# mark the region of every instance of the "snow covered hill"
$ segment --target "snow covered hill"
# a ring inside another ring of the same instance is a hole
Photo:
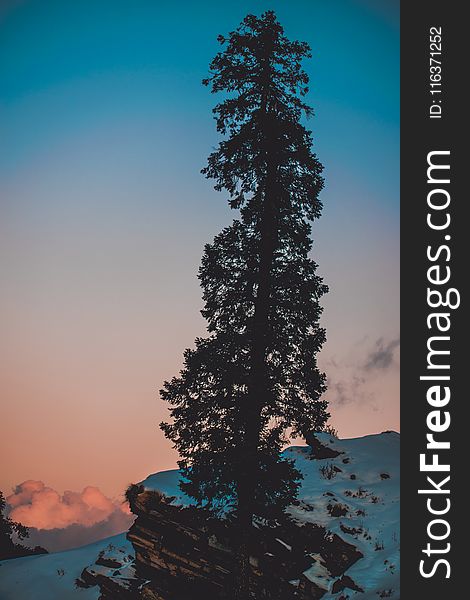
[[[127,552],[132,554],[132,547],[123,533],[89,545],[63,552],[19,558],[0,562],[0,600],[97,600],[100,594],[98,587],[86,589],[76,586],[76,581],[80,576],[84,567],[94,563],[101,552],[111,548],[121,548]]]
[[[399,453],[400,435],[394,431],[379,434],[341,440],[324,433],[315,435],[322,445],[339,454],[335,458],[312,459],[312,449],[308,446],[289,447],[285,452],[286,456],[293,459],[304,477],[299,495],[299,504],[289,510],[298,523],[313,523],[324,527],[358,549],[364,555],[344,573],[364,592],[348,589],[341,593],[332,593],[335,578],[325,573],[320,561],[304,574],[327,591],[322,600],[357,597],[366,600],[388,598],[395,600],[399,598],[399,497],[400,493],[399,476]],[[190,506],[194,502],[182,493],[178,486],[178,471],[166,471],[152,475],[142,482],[145,489],[157,491],[172,499],[171,504],[179,506]]]
[[[329,532],[330,541],[340,539],[356,553],[353,564],[338,576],[325,558],[325,554],[312,555],[311,565],[302,574],[302,580],[292,580],[289,585],[302,587],[302,597],[310,597],[303,582],[312,582],[312,589],[319,590],[324,600],[377,600],[381,598],[399,599],[399,434],[391,432],[359,438],[339,440],[326,434],[316,434],[317,439],[328,457],[319,458],[309,446],[289,447],[284,454],[293,459],[304,477],[297,504],[290,509],[291,515],[300,526],[308,524],[320,525]],[[133,568],[131,563],[134,549],[122,534],[85,547],[61,553],[21,558],[0,563],[0,600],[97,600],[100,592],[97,586],[85,588],[76,586],[76,581],[88,565],[88,584],[116,573],[121,583]],[[178,470],[153,474],[140,484],[147,493],[158,492],[168,504],[178,509],[193,505],[191,499],[184,495],[178,487]],[[286,540],[278,539],[285,552],[294,554],[294,550]],[[120,569],[110,568],[116,560],[124,566]],[[96,563],[100,552],[102,559]]]
[[[305,447],[291,447],[285,452],[294,458],[304,477],[300,495],[300,505],[292,509],[293,516],[300,521],[320,524],[354,545],[365,556],[350,567],[346,573],[365,593],[346,590],[349,598],[357,597],[366,600],[381,598],[399,599],[400,595],[399,586],[399,544],[400,540],[399,503],[400,498],[399,471],[399,433],[389,432],[347,440],[335,440],[324,434],[318,436],[322,442],[341,453],[336,458],[313,461],[314,468]],[[340,595],[331,594],[331,584],[324,600],[337,599]]]

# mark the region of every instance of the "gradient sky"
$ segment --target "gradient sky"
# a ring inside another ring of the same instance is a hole
[[[309,41],[314,55],[306,66],[311,78],[310,102],[317,115],[308,125],[314,130],[315,150],[325,166],[324,215],[314,226],[314,256],[331,291],[323,302],[328,339],[319,362],[329,376],[332,422],[345,437],[398,428],[399,244],[399,47],[398,2],[385,0],[195,1],[165,2],[157,0],[0,0],[0,330],[1,454],[4,459],[0,488],[6,491],[25,479],[39,479],[58,490],[98,486],[107,494],[116,495],[131,481],[138,481],[156,470],[174,467],[176,457],[157,425],[168,412],[157,396],[163,380],[179,372],[183,350],[205,331],[196,273],[204,244],[235,217],[225,200],[199,172],[218,139],[211,113],[216,99],[200,83],[217,48],[216,35],[235,28],[246,13],[274,8],[289,37]]]

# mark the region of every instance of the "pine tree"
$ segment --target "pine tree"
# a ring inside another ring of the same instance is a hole
[[[2,560],[35,554],[39,554],[48,553],[45,549],[39,546],[32,548],[27,547],[19,543],[14,541],[14,537],[21,541],[29,537],[29,529],[20,523],[14,521],[5,514],[7,505],[3,492],[0,491],[0,560]]]
[[[203,315],[208,322],[208,337],[195,339],[195,348],[184,352],[184,367],[179,376],[165,383],[160,395],[171,404],[172,422],[160,425],[180,453],[183,477],[181,488],[202,505],[214,511],[230,508],[240,531],[240,569],[238,598],[249,598],[248,583],[250,534],[254,516],[276,522],[296,496],[301,474],[280,453],[289,436],[303,435],[323,427],[328,417],[322,394],[325,389],[325,376],[317,369],[316,356],[325,340],[325,332],[319,325],[321,296],[327,291],[309,254],[312,248],[310,222],[320,216],[321,204],[317,196],[323,187],[322,166],[312,152],[312,137],[300,121],[313,113],[303,100],[309,80],[300,63],[311,54],[306,42],[289,41],[272,10],[258,17],[249,14],[234,32],[218,38],[223,48],[210,64],[210,76],[202,83],[223,94],[223,99],[214,109],[217,128],[223,138],[202,173],[215,180],[215,189],[228,191],[230,208],[237,209],[241,216],[206,245],[199,273],[204,303]]]

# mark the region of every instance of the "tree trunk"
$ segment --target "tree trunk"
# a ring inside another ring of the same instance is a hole
[[[262,409],[266,404],[266,396],[269,392],[269,385],[266,368],[266,356],[269,332],[269,315],[272,281],[272,268],[277,239],[277,207],[275,187],[275,169],[268,163],[263,205],[263,214],[260,226],[260,240],[259,263],[257,282],[257,290],[251,335],[252,335],[251,363],[248,401],[245,407],[245,446],[242,459],[242,475],[238,487],[238,524],[240,528],[240,537],[238,557],[239,569],[235,600],[250,600],[250,550],[252,543],[252,527],[254,512],[254,500],[259,471],[258,455],[260,442],[260,432],[262,428]]]
[[[261,84],[263,88],[259,114],[260,126],[264,133],[261,151],[265,156],[266,174],[261,191],[262,197],[262,214],[260,224],[260,239],[257,290],[251,332],[251,361],[248,400],[245,408],[245,447],[242,453],[241,477],[238,483],[238,524],[239,528],[238,561],[238,577],[234,596],[236,600],[250,600],[250,553],[252,542],[255,491],[259,473],[259,461],[258,457],[262,424],[262,411],[269,389],[266,367],[266,356],[269,328],[269,314],[272,280],[272,272],[274,253],[277,242],[277,211],[276,168],[272,153],[272,145],[271,124],[269,112],[269,91],[271,79],[271,64],[272,40],[267,40]]]

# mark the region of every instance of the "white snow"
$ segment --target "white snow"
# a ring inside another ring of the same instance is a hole
[[[172,498],[171,504],[184,507],[196,505],[196,501],[192,498],[189,497],[180,489],[179,484],[181,478],[178,470],[167,470],[150,475],[138,485],[142,485],[145,490],[158,492],[167,497],[168,499]]]
[[[285,451],[285,455],[296,460],[296,466],[304,476],[299,496],[301,504],[290,509],[291,515],[300,522],[310,522],[324,525],[328,530],[357,547],[364,557],[347,570],[346,574],[360,587],[364,589],[364,594],[347,589],[345,593],[351,598],[359,597],[364,600],[377,600],[379,593],[392,591],[388,598],[395,600],[400,597],[399,588],[399,496],[400,492],[399,449],[400,436],[395,431],[359,438],[339,440],[323,433],[317,436],[323,444],[344,453],[333,459],[313,460],[309,458],[310,449],[306,447],[291,447]],[[320,473],[320,467],[331,464],[342,470],[328,480]],[[332,517],[328,509],[338,503],[347,507],[348,511],[344,516]],[[322,600],[332,600],[339,596],[327,593]],[[341,524],[351,532],[341,530]],[[305,510],[305,504],[314,510]]]
[[[321,443],[343,453],[333,459],[312,460],[310,446],[294,446],[285,450],[283,455],[294,460],[304,477],[299,494],[299,506],[291,507],[290,512],[299,523],[310,522],[322,525],[356,547],[364,556],[345,573],[353,579],[357,585],[365,590],[364,594],[347,589],[343,592],[352,599],[357,596],[364,600],[377,600],[381,592],[391,593],[386,597],[395,600],[399,598],[399,453],[400,435],[394,431],[357,438],[339,440],[325,433],[316,434]],[[179,474],[176,469],[151,475],[141,483],[145,489],[159,492],[171,500],[171,504],[181,506],[195,505],[195,501],[184,494],[179,487]],[[330,512],[335,504],[343,505],[348,511],[344,516],[333,517]],[[323,475],[319,469],[330,466],[342,469],[329,479]],[[304,574],[310,578],[316,576],[321,566],[317,563]],[[322,600],[332,600],[340,595],[327,593]],[[325,575],[322,570],[321,579],[323,588]],[[330,590],[334,578],[329,583]]]
[[[334,579],[321,562],[321,557],[313,555],[316,562],[303,574],[326,590],[323,600],[336,600],[342,594],[351,599],[374,600],[384,596],[393,600],[399,599],[399,434],[391,432],[357,438],[340,440],[325,434],[316,435],[322,443],[342,453],[334,459],[312,459],[309,446],[297,446],[286,449],[284,455],[293,459],[304,477],[299,495],[299,504],[290,508],[291,515],[300,523],[310,522],[322,525],[356,547],[364,556],[345,572],[358,586],[365,590],[364,594],[346,588],[343,593],[331,594]],[[86,589],[76,588],[74,582],[85,567],[93,564],[101,551],[106,549],[110,543],[123,549],[121,553],[133,553],[132,547],[123,534],[80,548],[60,553],[22,558],[0,562],[0,600],[97,600],[99,593],[98,587]],[[179,474],[176,469],[151,475],[141,483],[145,489],[157,491],[170,499],[172,504],[182,506],[195,505],[194,501],[179,489]],[[335,504],[347,512],[341,516],[331,516]],[[133,575],[123,571],[123,577]]]
[[[133,553],[132,545],[127,540],[124,533],[79,548],[63,552],[19,558],[0,562],[0,600],[98,600],[100,590],[96,587],[87,589],[76,587],[75,582],[85,567],[95,562],[100,552],[105,550],[111,545],[129,554]]]
[[[328,582],[330,575],[328,571],[325,567],[321,562],[317,561],[306,571],[305,570],[304,574],[309,580],[313,582],[319,587],[327,591],[328,589]]]
[[[286,543],[282,540],[278,538],[275,539],[289,551],[292,551],[292,547]]]

